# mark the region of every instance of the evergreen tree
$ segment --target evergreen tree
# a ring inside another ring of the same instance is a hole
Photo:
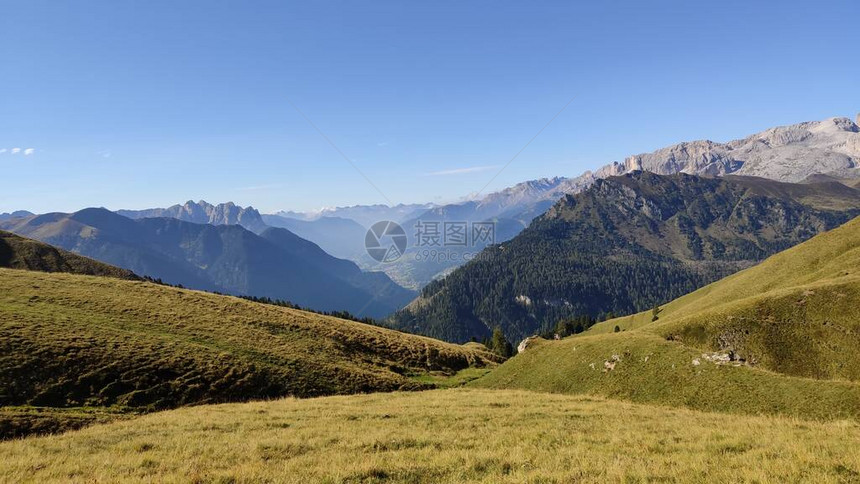
[[[500,327],[496,327],[493,331],[490,343],[490,348],[492,351],[505,358],[512,356],[513,350],[512,346],[505,337]]]

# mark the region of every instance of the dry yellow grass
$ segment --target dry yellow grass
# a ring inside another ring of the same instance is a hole
[[[860,480],[860,424],[853,421],[813,422],[777,417],[736,416],[634,404],[588,397],[523,392],[455,389],[415,393],[380,394],[203,406],[169,411],[56,436],[33,438],[0,444],[0,480],[7,482],[483,482],[844,482]]]

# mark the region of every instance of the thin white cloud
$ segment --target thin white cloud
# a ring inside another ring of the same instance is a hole
[[[383,141],[383,142],[376,143],[378,147],[384,147],[389,145],[391,143],[387,141]]]
[[[9,150],[5,148],[0,148],[0,154],[6,153]]]
[[[23,153],[26,157],[27,156],[34,154],[35,150],[34,148],[28,148],[23,151]]]
[[[98,155],[104,158],[110,158],[111,156],[111,151],[106,149],[105,150],[101,150],[97,152]]]
[[[471,173],[481,172],[498,168],[499,165],[489,165],[487,166],[482,166],[468,167],[444,170],[432,172],[425,174],[428,176],[440,176],[455,175]]]
[[[21,150],[21,148],[16,147],[11,149],[11,154],[18,154]]]

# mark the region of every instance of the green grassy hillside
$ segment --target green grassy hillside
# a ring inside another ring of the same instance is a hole
[[[817,418],[860,417],[860,328],[860,218],[772,257],[757,266],[728,277],[661,307],[655,322],[651,311],[600,323],[586,333],[559,341],[539,341],[474,385],[497,388],[521,388],[555,392],[596,394],[647,402],[743,413],[780,413]]]
[[[0,443],[0,481],[17,482],[369,482],[439,483],[462,482],[821,482],[850,482],[860,477],[860,426],[855,422],[806,422],[788,418],[737,416],[632,404],[603,399],[511,391],[481,391],[457,389],[415,393],[379,394],[194,407],[164,412],[60,435]]]
[[[465,347],[336,318],[229,297],[135,281],[98,277],[0,269],[0,406],[75,407],[119,408],[125,410],[150,410],[193,404],[279,397],[284,395],[307,396],[428,388],[418,377],[431,373],[450,374],[469,367],[490,365],[497,358],[478,345]]]

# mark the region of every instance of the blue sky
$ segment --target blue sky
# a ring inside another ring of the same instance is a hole
[[[544,176],[572,176],[614,160],[679,141],[704,138],[725,141],[772,126],[841,115],[853,117],[860,109],[860,55],[857,50],[860,1],[733,1],[527,2],[449,1],[423,2],[81,1],[5,0],[0,17],[0,210],[70,211],[89,206],[144,208],[203,198],[211,202],[232,201],[267,211],[312,209],[324,206],[395,202],[451,201],[481,189],[571,98],[573,102],[488,186],[488,191]],[[379,188],[380,194],[290,106],[291,101]]]

